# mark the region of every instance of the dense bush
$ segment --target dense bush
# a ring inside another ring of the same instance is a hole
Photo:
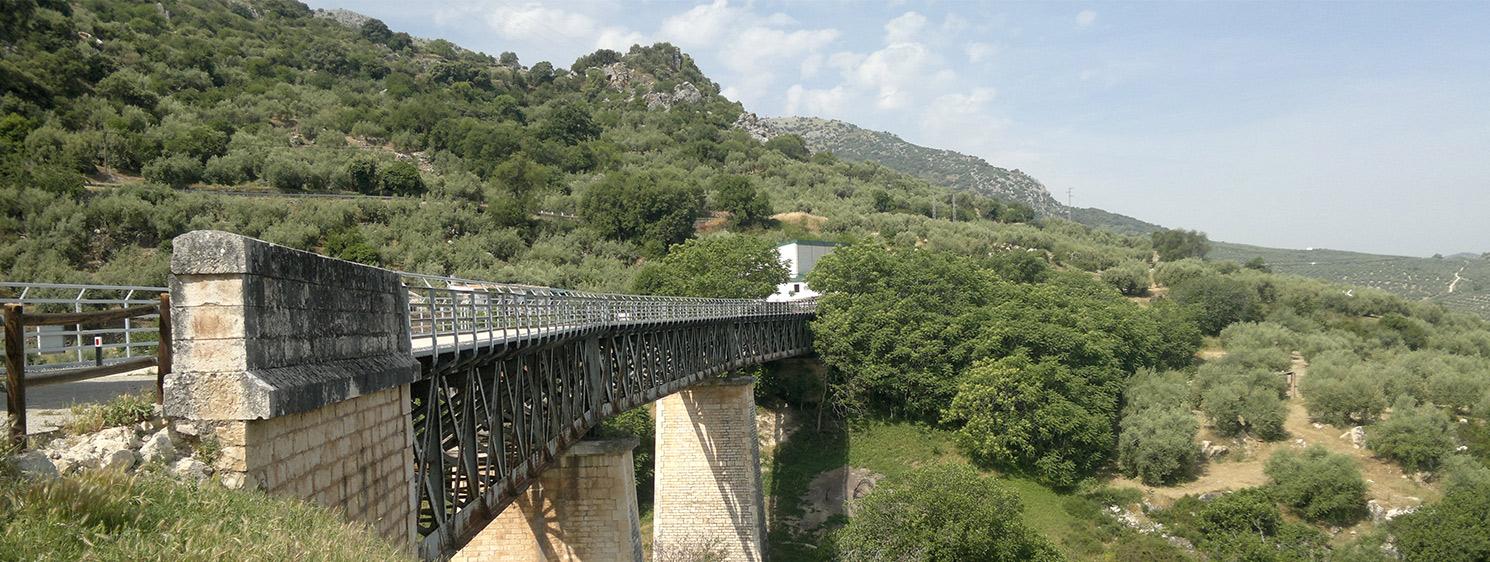
[[[761,299],[774,293],[779,284],[787,282],[789,271],[781,260],[774,244],[763,238],[729,234],[723,234],[694,239],[673,247],[661,261],[642,269],[635,281],[635,288],[639,293],[678,296]]]
[[[203,164],[192,156],[184,155],[173,155],[159,158],[144,166],[142,173],[147,180],[175,187],[186,187],[201,180],[203,172]]]
[[[700,215],[704,195],[697,189],[683,185],[676,180],[655,175],[629,172],[613,172],[585,192],[581,205],[581,211],[586,221],[603,235],[614,239],[633,241],[643,246],[649,253],[660,255],[670,246],[684,241],[692,235],[694,220]]]
[[[1107,459],[1111,452],[1114,397],[1111,390],[1094,383],[1091,373],[1075,370],[1050,358],[1036,362],[1022,354],[978,364],[966,375],[947,413],[947,418],[963,423],[958,433],[958,443],[972,458],[998,466],[1023,470],[1054,486],[1069,487]]]
[[[1147,267],[1140,262],[1130,262],[1104,270],[1100,273],[1102,281],[1117,289],[1121,294],[1129,296],[1140,296],[1147,293],[1149,284]]]
[[[1293,509],[1305,519],[1345,526],[1362,517],[1366,511],[1366,485],[1353,459],[1345,455],[1335,454],[1316,444],[1301,451],[1280,450],[1266,461],[1265,472],[1270,480],[1270,489],[1276,498]]]
[[[1230,436],[1248,433],[1265,440],[1279,439],[1285,436],[1283,425],[1286,415],[1286,408],[1282,401],[1279,390],[1282,377],[1267,371],[1235,366],[1207,364],[1197,373],[1196,386],[1200,393],[1201,410],[1206,414],[1217,433]]]
[[[1453,427],[1448,415],[1440,409],[1430,404],[1417,404],[1410,398],[1404,397],[1395,402],[1388,418],[1367,431],[1366,445],[1375,454],[1398,462],[1405,468],[1413,470],[1429,470],[1435,468],[1456,446]]]
[[[1039,533],[1027,527],[1021,515],[1023,509],[1017,496],[991,478],[982,476],[964,465],[940,464],[914,470],[902,478],[884,483],[863,499],[846,525],[831,537],[837,559],[876,562],[915,560],[930,562],[1058,560],[1063,558]]]
[[[1151,241],[1154,251],[1158,253],[1160,259],[1164,261],[1173,261],[1188,258],[1203,258],[1210,250],[1210,244],[1206,235],[1200,232],[1177,229],[1155,231],[1151,235]]]
[[[1201,276],[1172,287],[1169,297],[1181,304],[1196,308],[1196,321],[1205,334],[1216,334],[1232,323],[1254,319],[1258,314],[1258,300],[1253,288],[1243,281],[1224,276]]]
[[[1490,512],[1490,472],[1467,458],[1446,465],[1444,496],[1439,500],[1392,521],[1390,527],[1403,560],[1414,562],[1440,561],[1461,562],[1480,561],[1490,559],[1490,518],[1485,515]]]
[[[1145,368],[1133,377],[1124,393],[1125,404],[1119,430],[1117,453],[1118,466],[1125,475],[1138,478],[1146,484],[1155,485],[1171,484],[1191,473],[1202,456],[1195,441],[1198,425],[1188,407],[1189,395],[1186,381],[1181,373],[1172,371],[1161,374]]]
[[[1383,387],[1384,375],[1379,366],[1364,364],[1355,354],[1348,352],[1332,351],[1320,354],[1311,363],[1307,374],[1300,383],[1300,390],[1304,394],[1311,419],[1339,426],[1344,426],[1373,423],[1386,407],[1386,398]]]

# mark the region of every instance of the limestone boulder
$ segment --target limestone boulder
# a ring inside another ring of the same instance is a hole
[[[208,479],[214,473],[213,468],[201,461],[191,457],[187,457],[176,461],[171,467],[171,473],[178,478],[198,482],[202,482]]]
[[[40,451],[28,451],[11,457],[10,461],[13,467],[23,476],[35,479],[57,477],[59,473],[58,469],[48,455]]]
[[[158,462],[167,463],[176,460],[178,453],[168,429],[160,429],[145,439],[139,450],[142,461],[146,463]]]

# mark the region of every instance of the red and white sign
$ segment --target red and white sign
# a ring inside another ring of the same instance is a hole
[[[102,338],[101,336],[95,336],[94,339],[94,346],[96,347],[100,347],[103,345]]]

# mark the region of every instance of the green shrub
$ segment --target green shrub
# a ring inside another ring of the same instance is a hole
[[[1249,488],[1222,495],[1210,501],[1199,510],[1196,520],[1197,530],[1207,538],[1239,533],[1264,536],[1275,535],[1282,522],[1282,516],[1273,500],[1266,491],[1260,488]]]
[[[1396,545],[1404,560],[1411,562],[1428,561],[1466,562],[1490,560],[1490,518],[1485,514],[1490,513],[1490,475],[1480,473],[1472,477],[1462,478],[1459,482],[1449,481],[1443,497],[1438,501],[1424,506],[1416,511],[1393,520],[1389,527],[1396,539]]]
[[[1280,450],[1267,460],[1265,472],[1271,481],[1270,488],[1275,497],[1298,512],[1304,519],[1345,526],[1361,518],[1366,513],[1366,485],[1353,459],[1347,456],[1332,453],[1316,444],[1301,451]]]
[[[379,168],[377,172],[379,179],[379,183],[384,191],[391,194],[408,196],[419,195],[425,191],[425,185],[417,167],[407,162],[398,161]]]
[[[1417,405],[1411,398],[1403,397],[1395,403],[1388,418],[1367,431],[1366,445],[1375,454],[1398,462],[1405,468],[1413,470],[1430,470],[1436,467],[1444,456],[1451,453],[1456,445],[1452,424],[1448,415],[1440,409],[1430,404]]]
[[[1140,296],[1147,293],[1149,284],[1147,268],[1141,262],[1129,262],[1102,271],[1100,275],[1102,280],[1116,289],[1122,294],[1128,296]]]
[[[1207,334],[1218,334],[1222,329],[1235,322],[1253,319],[1258,313],[1258,298],[1252,287],[1245,282],[1233,278],[1218,276],[1204,276],[1191,279],[1172,287],[1170,297],[1180,304],[1192,306],[1196,309],[1196,320],[1203,332]]]
[[[178,188],[185,187],[200,181],[203,171],[203,164],[192,156],[180,154],[158,158],[145,165],[142,172],[146,180]]]
[[[1175,261],[1162,261],[1155,265],[1155,281],[1161,286],[1172,287],[1182,284],[1187,281],[1207,276],[1215,275],[1215,272],[1202,261],[1198,259],[1191,258]]]
[[[1190,474],[1202,456],[1195,442],[1198,426],[1188,407],[1189,397],[1188,386],[1182,373],[1172,371],[1161,374],[1145,368],[1134,375],[1124,393],[1125,404],[1120,424],[1117,453],[1119,469],[1127,476],[1140,478],[1145,484],[1156,485],[1170,484]]]
[[[308,187],[312,174],[311,167],[305,162],[286,156],[275,156],[268,159],[264,165],[263,178],[269,182],[273,187],[284,190],[299,190]]]
[[[964,422],[957,435],[958,443],[971,457],[979,461],[1026,471],[1042,481],[1057,487],[1070,487],[1110,456],[1112,444],[1112,421],[1114,397],[1083,374],[1049,358],[1036,362],[1022,353],[995,361],[985,361],[974,366],[964,378],[946,414],[948,419]]]
[[[1232,436],[1248,433],[1265,440],[1282,439],[1286,434],[1282,426],[1286,416],[1286,407],[1274,390],[1249,384],[1242,380],[1236,379],[1219,383],[1206,390],[1202,397],[1202,410],[1208,417],[1217,433],[1226,436]]]
[[[884,483],[863,499],[846,525],[832,536],[832,543],[838,559],[877,562],[919,560],[927,562],[1057,560],[1062,557],[1039,533],[1026,526],[1021,516],[1022,508],[1018,496],[991,478],[982,476],[963,464],[939,464],[914,470],[902,478]]]
[[[1154,408],[1127,415],[1121,420],[1118,447],[1118,465],[1125,475],[1138,478],[1147,485],[1170,485],[1188,475],[1202,456],[1195,439],[1199,425],[1186,407],[1166,408]]]
[[[153,392],[138,394],[123,394],[101,404],[90,404],[74,405],[71,409],[72,416],[63,426],[63,430],[72,434],[84,434],[96,432],[105,428],[131,425],[149,419],[154,415],[155,401]]]

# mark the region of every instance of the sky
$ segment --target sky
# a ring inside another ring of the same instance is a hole
[[[1020,169],[1041,180],[1059,200],[1114,211],[1164,225],[1202,230],[1217,240],[1290,248],[1318,247],[1406,255],[1490,251],[1490,2],[1134,3],[1093,2],[981,3],[944,1],[667,1],[311,0],[314,8],[346,8],[381,19],[392,28],[488,53],[515,52],[526,66],[546,59],[561,67],[600,47],[623,51],[634,43],[670,42],[684,49],[727,96],[762,116],[804,115],[838,119],[899,135],[910,142],[979,156],[998,166]]]

